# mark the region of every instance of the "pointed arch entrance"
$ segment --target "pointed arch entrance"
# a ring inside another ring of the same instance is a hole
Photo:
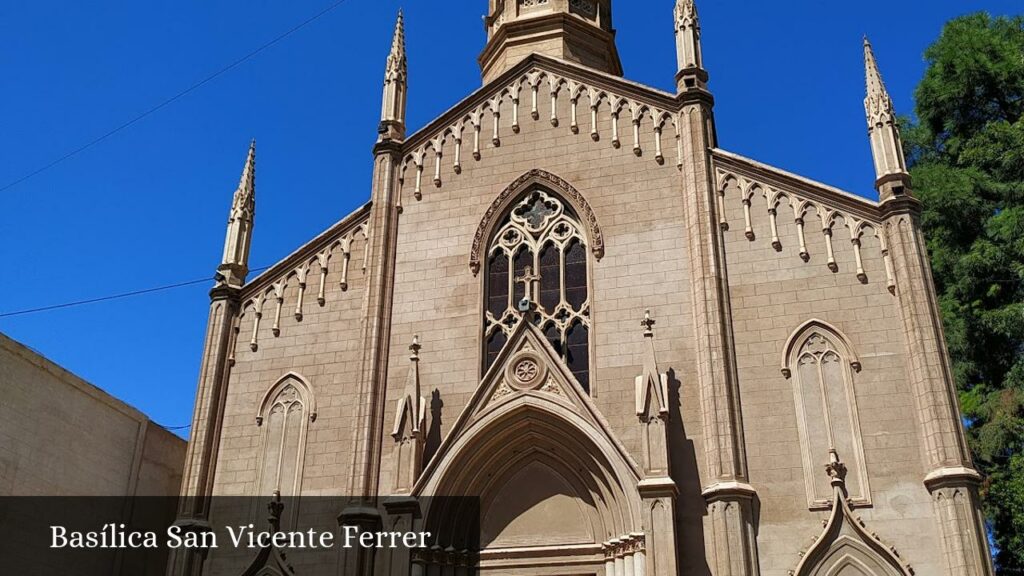
[[[480,511],[470,510],[456,499],[424,499],[423,528],[447,539],[435,543],[440,549],[460,551],[478,547],[480,567],[490,574],[520,574],[543,564],[550,574],[604,574],[617,562],[629,576],[644,563],[644,505],[637,487],[642,479],[637,466],[609,430],[584,391],[561,362],[538,328],[526,320],[516,328],[511,342],[488,373],[476,395],[425,472],[413,493],[418,496],[470,496],[479,498]],[[452,526],[478,527],[478,535],[451,530]],[[534,363],[537,370],[516,371],[520,363]],[[516,382],[516,374],[531,373],[531,378]],[[465,517],[477,513],[478,519]]]
[[[603,570],[606,543],[641,532],[639,495],[635,492],[638,479],[594,428],[581,422],[579,417],[555,402],[542,397],[545,392],[531,392],[507,403],[477,423],[438,466],[434,481],[424,487],[424,492],[435,495],[474,496],[480,499],[479,538],[481,566],[527,567],[541,558],[545,563]],[[475,525],[459,517],[460,510],[425,510],[425,530],[441,533],[440,526]],[[463,540],[437,544],[463,550],[472,539],[465,534]]]

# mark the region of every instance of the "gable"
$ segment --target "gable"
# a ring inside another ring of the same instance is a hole
[[[403,199],[410,196],[419,201],[429,184],[438,188],[451,177],[462,173],[462,167],[471,159],[477,161],[501,146],[503,135],[524,133],[538,122],[579,136],[608,144],[622,153],[652,157],[660,166],[669,161],[681,167],[681,147],[678,143],[677,115],[682,103],[676,96],[569,62],[533,54],[490,83],[484,86],[407,139],[403,146],[403,157],[398,170]],[[615,126],[610,133],[598,133],[597,124],[610,120]],[[569,103],[567,117],[559,116],[559,103]],[[551,110],[549,118],[540,118],[540,107]],[[641,143],[652,142],[654,150],[645,150]],[[446,158],[445,166],[439,161],[442,156]]]
[[[440,463],[455,450],[455,446],[478,424],[488,420],[492,415],[509,411],[517,406],[535,406],[551,405],[555,412],[569,413],[586,423],[591,434],[596,434],[617,453],[617,458],[625,464],[636,482],[641,478],[639,467],[613,433],[610,426],[583,388],[547,341],[541,331],[529,320],[528,316],[520,320],[504,348],[483,378],[475,393],[459,417],[424,471],[417,484],[417,491],[428,482]]]

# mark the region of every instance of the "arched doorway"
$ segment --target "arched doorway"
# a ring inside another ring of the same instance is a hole
[[[604,574],[609,560],[624,562],[627,555],[631,564],[642,562],[643,548],[642,504],[636,487],[639,479],[634,466],[621,455],[612,441],[598,428],[574,411],[563,395],[539,390],[519,393],[487,408],[441,458],[422,490],[422,495],[479,497],[479,520],[461,516],[475,511],[445,504],[444,498],[424,510],[424,530],[449,534],[450,541],[436,543],[441,549],[460,550],[477,545],[480,553],[475,558],[483,574]],[[479,535],[452,533],[451,526],[479,526]]]

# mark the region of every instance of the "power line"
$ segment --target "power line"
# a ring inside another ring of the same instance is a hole
[[[201,87],[244,63],[273,46],[342,5],[349,0],[337,0],[324,9],[245,55],[193,84],[162,102],[96,138],[80,146],[33,171],[5,185],[0,190],[0,194],[44,172],[98,144],[121,131],[128,128]]]
[[[89,299],[45,306],[17,311],[4,313],[0,313],[0,318],[4,318],[31,314],[97,303],[121,299],[170,290],[214,281],[213,276],[195,280],[167,285]],[[260,272],[270,267],[265,267],[251,270],[251,272]]]

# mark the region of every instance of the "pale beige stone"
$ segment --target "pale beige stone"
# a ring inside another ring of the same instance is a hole
[[[0,404],[0,496],[172,496],[177,495],[186,443],[138,411],[104,392],[18,342],[0,333],[0,394],[5,399]]]
[[[414,525],[460,520],[416,505],[416,497],[460,492],[482,497],[485,540],[480,558],[485,574],[732,575],[817,574],[859,569],[888,574],[991,574],[970,457],[965,447],[920,230],[892,111],[872,53],[867,50],[868,111],[882,201],[877,203],[728,152],[717,141],[695,3],[679,0],[673,13],[679,57],[675,95],[623,80],[610,34],[610,3],[597,0],[491,0],[482,66],[486,85],[409,137],[405,132],[405,48],[400,20],[388,60],[370,203],[247,284],[215,289],[185,488],[187,494],[256,494],[260,462],[272,457],[257,419],[261,399],[288,372],[302,376],[319,406],[299,450],[302,494],[353,496],[337,507],[341,526]],[[588,380],[582,383],[543,331],[506,308],[527,292],[543,327],[558,319],[543,304],[546,276],[561,268],[535,260],[504,275],[517,297],[499,294],[504,311],[486,321],[491,254],[571,239],[583,245],[589,297],[585,322],[577,305],[561,313],[588,327]],[[456,541],[440,540],[427,550],[392,556],[345,550],[327,573],[366,574],[453,574],[467,557]],[[488,337],[504,319],[506,344],[487,358]],[[178,558],[173,574],[186,573],[196,559]],[[546,232],[550,219],[565,224],[563,232]],[[183,510],[183,518],[201,518],[201,510]],[[399,494],[379,512],[374,503]]]

